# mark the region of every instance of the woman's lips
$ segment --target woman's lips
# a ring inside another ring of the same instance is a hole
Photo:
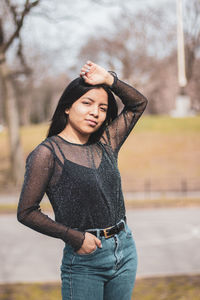
[[[86,118],[87,123],[92,126],[95,127],[97,124],[97,122],[93,120],[87,119]]]

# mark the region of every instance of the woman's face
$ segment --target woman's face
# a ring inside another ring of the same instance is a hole
[[[83,135],[89,137],[91,134],[99,129],[106,118],[108,106],[108,95],[103,88],[95,88],[90,90],[82,96],[76,101],[74,102],[70,108],[65,110],[65,113],[68,114],[68,122],[66,126],[67,129],[71,129],[75,133]]]

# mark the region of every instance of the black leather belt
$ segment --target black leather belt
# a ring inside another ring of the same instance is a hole
[[[105,238],[109,238],[113,236],[118,233],[125,228],[125,226],[124,222],[125,220],[126,223],[126,218],[125,216],[124,220],[113,226],[103,229],[97,230],[85,230],[88,232],[95,235],[96,237],[98,233],[98,231],[99,231],[100,236],[104,236]]]

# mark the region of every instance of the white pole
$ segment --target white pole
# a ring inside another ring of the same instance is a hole
[[[172,110],[170,114],[173,117],[180,117],[193,116],[194,112],[191,108],[189,95],[186,94],[185,91],[184,87],[187,85],[187,81],[185,71],[185,61],[184,40],[183,24],[182,7],[182,0],[176,0],[177,16],[177,49],[178,71],[178,77],[179,91],[176,97],[175,105],[175,109]]]
[[[185,71],[185,60],[184,41],[183,20],[182,11],[182,0],[176,0],[177,8],[177,39],[178,45],[177,49],[178,63],[178,78],[179,86],[181,87],[185,87],[187,83],[187,81]]]

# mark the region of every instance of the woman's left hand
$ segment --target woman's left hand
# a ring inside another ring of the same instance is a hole
[[[109,86],[111,86],[114,80],[113,76],[102,67],[90,61],[86,61],[88,62],[81,68],[80,76],[85,80],[85,82],[91,85],[105,84]]]

